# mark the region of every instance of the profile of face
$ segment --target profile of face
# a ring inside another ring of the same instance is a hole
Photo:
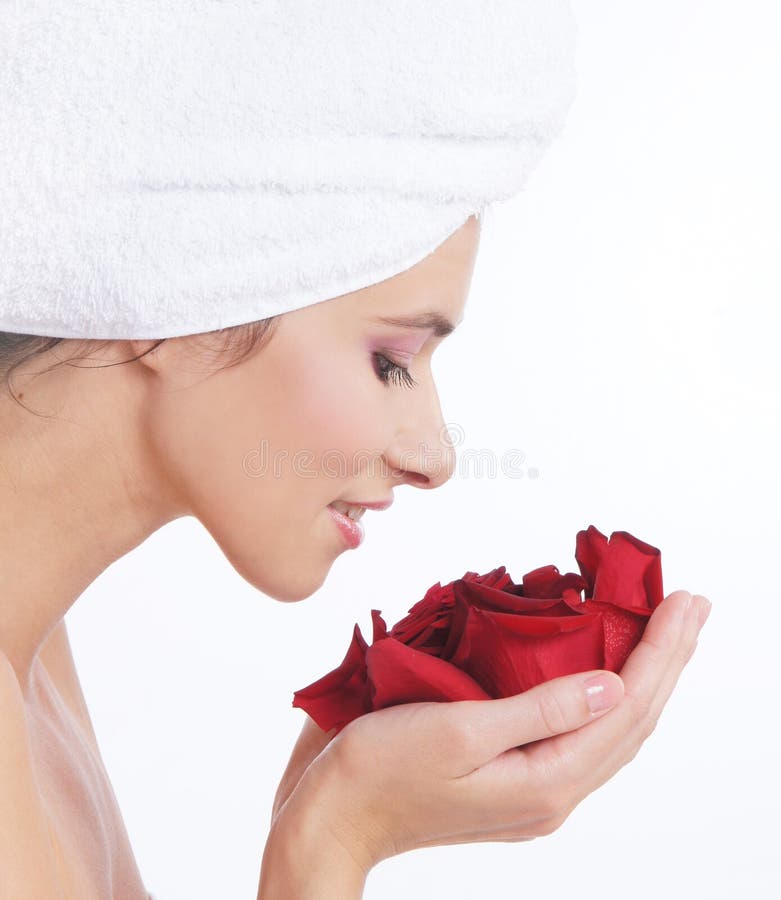
[[[430,366],[432,353],[445,337],[434,325],[407,327],[390,321],[433,313],[456,326],[462,318],[479,242],[479,221],[474,216],[417,265],[378,284],[280,315],[270,340],[238,365],[205,376],[191,364],[191,337],[170,338],[141,360],[151,386],[144,399],[143,429],[161,481],[175,491],[177,508],[200,519],[238,573],[259,590],[283,602],[305,599],[321,586],[335,558],[349,548],[327,507],[336,499],[354,503],[389,500],[400,484],[433,489],[452,477],[455,463]]]

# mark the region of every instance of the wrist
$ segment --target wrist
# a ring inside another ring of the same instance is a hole
[[[257,900],[277,900],[281,897],[291,900],[358,900],[362,897],[368,870],[328,826],[312,814],[297,814],[289,808],[278,815],[272,824],[263,854]]]

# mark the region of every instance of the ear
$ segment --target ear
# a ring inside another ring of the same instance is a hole
[[[152,372],[160,373],[169,362],[171,348],[167,346],[171,339],[134,339],[121,341],[124,346],[120,347],[121,358],[127,360],[135,360],[138,366],[142,366]]]
[[[205,347],[203,341],[208,341],[210,334],[193,334],[195,335],[177,336],[161,339],[129,339],[124,341],[124,346],[120,349],[126,354],[123,359],[133,359],[136,365],[142,367],[139,371],[145,375],[159,377],[179,383],[180,376],[193,374],[199,376],[209,371],[208,365],[205,369],[200,365]]]

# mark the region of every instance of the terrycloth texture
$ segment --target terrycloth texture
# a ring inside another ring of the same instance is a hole
[[[575,22],[567,0],[179,0],[11,0],[0,5],[0,330],[63,337],[108,338],[161,338],[212,330],[279,314],[374,284],[407,269],[430,253],[471,216],[519,191],[550,142],[560,133],[575,92]]]

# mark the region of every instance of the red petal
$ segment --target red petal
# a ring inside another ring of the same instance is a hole
[[[474,572],[468,572],[459,580],[481,584],[503,590],[513,584],[511,577],[504,566],[500,566],[481,576]]]
[[[598,602],[611,603],[625,610],[640,612],[653,610],[662,600],[661,562],[659,550],[634,538],[625,532],[613,532],[597,571],[591,598]]]
[[[575,615],[558,618],[523,616],[495,613],[471,607],[469,611],[462,642],[453,655],[452,662],[467,672],[494,697],[503,697],[522,692],[543,682],[560,676],[602,667],[604,662],[602,617],[598,615]]]
[[[584,577],[575,573],[561,574],[556,566],[548,565],[534,570],[525,574],[522,579],[523,595],[528,598],[561,598],[565,590],[570,589],[581,591],[588,588],[588,583]]]
[[[341,665],[306,687],[295,692],[292,706],[304,709],[323,730],[327,731],[336,726],[339,732],[350,721],[371,710],[371,700],[365,659],[368,646],[356,623],[350,645]]]
[[[491,698],[469,675],[443,660],[410,648],[391,637],[368,648],[366,655],[366,667],[372,691],[373,708],[378,709],[401,703],[485,699]]]
[[[467,605],[485,610],[518,615],[531,615],[540,617],[553,616],[567,616],[573,613],[563,598],[574,593],[574,589],[564,587],[564,593],[552,598],[541,598],[516,595],[463,582],[456,582],[454,586],[454,618],[456,614],[455,607],[459,598]],[[583,583],[581,576],[572,575],[579,583]],[[575,596],[580,600],[580,596],[578,592]]]
[[[516,614],[527,613],[543,614],[548,610],[554,609],[560,601],[561,594],[553,598],[544,597],[540,598],[524,596],[483,584],[461,580],[453,583],[453,592],[454,598],[461,597],[468,605],[483,609]]]
[[[453,589],[455,584],[467,582],[503,590],[516,587],[503,565],[485,574],[469,571],[462,578],[442,586],[440,581],[430,587],[423,598],[410,608],[407,615],[394,625],[389,631],[389,635],[405,644],[419,649],[431,655],[441,656],[451,623],[450,619],[453,602]]]
[[[608,542],[608,538],[591,524],[585,531],[578,531],[576,538],[576,545],[575,556],[583,576],[588,584],[587,595],[592,596],[594,583],[597,570],[603,558]]]
[[[408,645],[423,648],[438,655],[446,635],[440,629],[449,625],[450,608],[452,604],[452,585],[443,586],[438,582],[428,589],[424,597],[409,609],[408,615],[392,626],[388,635]]]
[[[603,618],[605,655],[604,668],[619,673],[626,660],[641,638],[651,612],[638,613],[622,609],[615,605],[588,600],[582,605],[587,613],[601,613]]]
[[[387,626],[381,615],[381,611],[376,609],[372,609],[371,612],[373,627],[373,639],[372,643],[376,643],[377,641],[387,637]]]

